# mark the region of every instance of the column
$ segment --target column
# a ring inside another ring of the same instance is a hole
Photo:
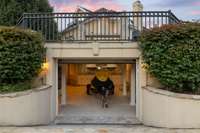
[[[136,93],[135,95],[136,91],[136,77],[135,79],[136,75],[135,68],[135,64],[132,64],[131,69],[131,95],[130,93],[131,96],[130,101],[131,99],[130,104],[131,106],[135,106],[136,105],[135,101],[136,102],[135,98],[136,100]]]
[[[47,57],[47,60],[49,64],[49,69],[47,73],[47,84],[52,86],[51,93],[51,107],[50,111],[51,115],[51,121],[53,121],[58,114],[58,80],[57,82],[58,78],[58,64],[57,60],[52,58],[53,57],[49,57],[48,59]]]
[[[124,64],[122,70],[123,68],[123,72],[121,73],[123,73],[122,77],[123,85],[123,96],[127,96],[127,91],[126,78],[126,64]]]
[[[61,100],[61,105],[66,105],[66,66],[67,65],[63,64],[61,70],[62,68],[61,77],[61,95],[62,93]]]
[[[59,113],[58,109],[59,111],[58,107],[59,109],[58,95],[58,59],[55,59],[55,69],[54,67],[55,73],[54,72],[55,77],[54,75],[55,80],[54,78],[55,82],[54,80],[55,88],[55,95],[54,98],[55,96],[56,110],[56,115],[57,117]]]
[[[142,68],[142,64],[143,60],[141,56],[140,58],[136,60],[136,117],[141,121],[142,121],[142,117],[143,113],[142,115],[143,110],[142,105],[142,98],[143,100],[142,96],[143,98],[142,91],[142,87],[146,86],[146,78],[147,74],[145,69]]]

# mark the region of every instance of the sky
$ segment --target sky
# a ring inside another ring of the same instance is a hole
[[[144,10],[147,11],[164,11],[171,10],[179,19],[183,20],[187,20],[200,19],[200,0],[141,0],[144,6]],[[132,11],[132,3],[136,0],[49,0],[50,4],[54,7],[54,12],[74,12],[77,7],[77,6],[81,6],[93,11],[102,7],[106,7],[105,8],[114,10],[119,11]]]

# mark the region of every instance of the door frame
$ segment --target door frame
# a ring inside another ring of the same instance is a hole
[[[116,61],[118,62],[113,62],[117,60],[115,60],[109,59],[111,60],[110,63],[109,62],[109,60],[104,61],[98,60],[90,60],[84,59],[86,60],[77,59],[73,60],[75,59],[68,60],[64,59],[62,60],[58,59],[54,59],[52,66],[54,66],[52,70],[53,71],[52,74],[54,78],[52,78],[53,82],[53,83],[52,87],[56,89],[51,92],[53,92],[52,96],[55,101],[55,109],[54,114],[52,114],[53,117],[56,116],[54,117],[58,116],[59,112],[58,111],[59,106],[58,99],[58,68],[58,64],[86,64],[91,63],[96,64],[100,63],[99,64],[103,63],[107,64],[136,64],[134,65],[136,66],[131,68],[134,69],[135,73],[135,100],[136,112],[136,116],[141,122],[141,110],[141,95],[140,78],[141,78],[140,75],[141,68],[140,65],[140,59],[133,59],[125,60],[121,59],[121,61],[119,60]]]

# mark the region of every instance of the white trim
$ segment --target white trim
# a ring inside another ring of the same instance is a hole
[[[52,85],[51,94],[51,104],[50,108],[51,112],[51,121],[55,121],[54,120],[57,114],[58,110],[57,106],[58,104],[58,91],[57,78],[58,80],[57,75],[57,70],[56,72],[57,64],[58,63],[57,60],[49,56],[48,58],[47,56],[47,60],[49,64],[49,70],[47,74],[47,84]]]
[[[62,84],[61,82],[61,105],[66,105],[66,65],[64,64],[62,66],[62,70],[61,75],[62,75],[61,80]]]
[[[80,43],[66,43],[62,42],[60,43],[45,43],[45,48],[46,46],[49,50],[50,48],[53,49],[61,49],[65,48],[70,49],[77,49],[81,48],[82,49],[89,49],[87,48],[91,49],[93,47],[94,43],[93,41],[92,43],[90,42],[91,43],[86,42]],[[139,49],[138,43],[134,42],[129,42],[123,43],[125,42],[118,43],[120,42],[95,42],[96,43],[94,44],[99,44],[99,48],[104,49],[117,49],[115,48],[124,49]]]
[[[140,65],[139,67],[140,63],[139,65],[139,59],[137,59],[136,62],[136,117],[140,119],[141,110],[140,109],[140,101],[141,103],[140,98],[140,89],[141,91],[140,84]]]
[[[126,77],[126,64],[123,64],[122,67],[123,75],[122,76],[123,90],[123,96],[127,96],[127,90]]]
[[[55,85],[56,83],[55,87],[56,91],[55,89],[56,95],[56,116],[59,114],[58,109],[59,111],[58,107],[59,109],[58,95],[59,97],[58,90],[58,61],[59,60],[55,59]]]
[[[130,104],[131,106],[135,106],[136,104],[135,100],[136,102],[135,98],[136,100],[136,82],[135,84],[136,79],[134,78],[136,78],[135,74],[136,76],[135,68],[135,64],[132,64],[131,67],[131,99]]]
[[[53,86],[52,95],[52,108],[51,118],[55,119],[59,114],[59,104],[58,97],[59,99],[58,88],[58,59],[52,58],[50,58],[50,66],[52,66],[49,73],[50,73],[51,77],[50,79],[49,79]],[[138,58],[136,64],[134,63],[130,63],[132,64],[131,67],[132,71],[131,69],[131,97],[130,104],[131,106],[135,106],[136,104],[136,114],[137,118],[139,118],[140,112],[140,98],[139,79],[140,78],[139,75],[140,74],[138,70],[139,68],[139,60]],[[65,72],[67,71],[66,69]],[[137,66],[137,70],[136,68]],[[139,98],[139,102],[138,100]],[[137,104],[136,102],[137,100]],[[80,60],[81,62],[81,59]],[[65,90],[66,92],[66,89]],[[66,101],[67,103],[67,100]]]

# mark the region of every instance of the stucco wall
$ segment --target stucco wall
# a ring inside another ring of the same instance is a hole
[[[51,106],[50,99],[50,93],[51,87],[49,86],[42,86],[42,87],[27,91],[23,92],[15,93],[10,94],[0,95],[0,125],[13,125],[17,126],[28,125],[38,125],[49,124],[50,122],[50,104]]]
[[[137,43],[121,43],[117,42],[101,43],[93,43],[89,42],[91,43],[46,43],[47,51],[47,57],[50,58],[59,58],[78,59],[86,58],[87,59],[93,58],[97,59],[106,58],[116,58],[120,60],[121,59],[132,58],[134,59],[139,58],[140,54],[140,51]]]
[[[158,127],[175,128],[200,128],[200,96],[190,95],[178,94],[162,90],[157,89],[150,87],[148,87],[143,89],[143,96],[142,94],[143,100],[143,118],[142,120],[145,125]]]
[[[157,88],[163,88],[164,86],[158,81],[159,80],[155,78],[155,77],[148,73],[147,76],[147,86],[149,86]]]

